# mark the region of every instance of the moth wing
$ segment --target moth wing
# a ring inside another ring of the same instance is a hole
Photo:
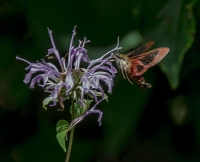
[[[166,55],[169,51],[169,48],[165,47],[161,48],[158,48],[145,53],[137,56],[134,56],[130,58],[131,66],[131,73],[133,76],[137,76],[141,75],[148,70],[148,68],[152,67],[153,66],[162,60]]]
[[[151,41],[149,42],[148,42],[140,47],[136,49],[132,48],[122,53],[122,54],[126,54],[128,56],[126,57],[131,57],[139,55],[149,50],[154,43],[155,42]]]

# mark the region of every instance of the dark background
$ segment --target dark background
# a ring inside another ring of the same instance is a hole
[[[152,84],[152,88],[144,92],[136,84],[132,85],[118,73],[116,77],[112,95],[109,95],[109,103],[105,101],[98,106],[103,112],[102,126],[98,126],[96,114],[90,115],[75,127],[75,135],[71,158],[71,161],[90,162],[189,162],[200,162],[200,76],[200,29],[200,2],[196,0],[128,0],[124,1],[98,0],[90,0],[86,1],[78,0],[70,1],[64,0],[56,1],[50,0],[46,1],[32,0],[0,0],[0,7],[0,162],[57,162],[64,161],[66,155],[58,143],[56,137],[56,123],[61,119],[69,120],[69,110],[70,102],[66,101],[65,111],[61,112],[57,111],[60,105],[43,110],[42,101],[48,95],[38,87],[30,90],[28,85],[24,84],[23,80],[26,73],[24,69],[28,65],[14,58],[18,55],[34,63],[45,56],[51,44],[47,30],[48,26],[53,32],[54,40],[59,51],[63,56],[68,52],[69,44],[73,28],[77,24],[77,33],[75,42],[85,36],[92,42],[86,45],[89,57],[93,59],[99,57],[116,46],[117,37],[120,36],[120,45],[126,50],[131,47],[135,47],[152,40],[156,41],[153,48],[165,46],[171,49],[168,55],[156,66],[148,70],[144,76],[146,81]]]

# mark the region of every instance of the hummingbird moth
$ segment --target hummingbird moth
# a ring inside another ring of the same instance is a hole
[[[151,84],[147,83],[142,75],[144,73],[151,67],[153,66],[162,60],[166,55],[169,51],[169,48],[165,47],[158,48],[150,51],[148,51],[150,48],[154,43],[152,40],[151,42],[149,42],[136,49],[131,48],[131,49],[120,54],[119,53],[115,53],[113,56],[115,60],[117,65],[121,71],[124,78],[127,79],[128,79],[129,82],[133,84],[130,79],[130,78],[138,84],[141,88],[141,89],[145,91],[147,88],[151,88],[152,87]]]

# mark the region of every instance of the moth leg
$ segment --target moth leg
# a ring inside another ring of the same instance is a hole
[[[125,72],[126,76],[126,77],[131,84],[133,84],[130,80],[128,74],[127,76],[127,72]]]
[[[146,91],[147,89],[152,87],[151,84],[144,82],[146,83],[142,83],[140,86],[143,91]]]
[[[144,78],[145,77],[141,77],[141,85],[140,85],[143,91],[147,91],[145,90],[152,87],[152,85],[146,82]]]
[[[122,71],[119,66],[117,66],[119,71],[121,71],[122,74]]]
[[[124,78],[125,80],[126,78],[124,74],[124,71],[121,63],[120,67],[121,65],[120,69],[121,67],[122,74]]]

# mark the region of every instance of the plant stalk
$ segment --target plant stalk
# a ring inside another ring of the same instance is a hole
[[[70,132],[70,137],[68,147],[67,154],[65,162],[69,162],[71,152],[72,148],[73,140],[74,133],[74,129],[75,127],[71,129]],[[72,117],[71,121],[73,121],[75,117],[74,114],[75,114],[74,111],[75,111],[74,108],[74,100],[73,97],[71,101],[72,103]]]

